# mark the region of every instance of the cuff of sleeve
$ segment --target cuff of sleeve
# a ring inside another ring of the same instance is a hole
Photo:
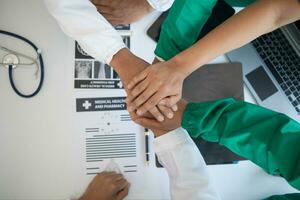
[[[191,139],[188,134],[184,129],[180,127],[161,136],[154,139],[154,151],[157,153],[161,152],[174,148],[174,147]]]
[[[183,116],[181,126],[193,137],[195,137],[196,136],[192,134],[195,133],[199,132],[198,131],[197,123],[195,123],[195,117],[192,111],[196,108],[194,108],[197,104],[192,103],[188,103],[183,114]],[[201,119],[201,112],[198,112],[197,118],[200,119]],[[196,110],[199,111],[199,108]]]
[[[181,126],[188,132],[191,137],[197,137],[203,134],[205,131],[210,130],[215,125],[216,121],[222,114],[226,108],[236,102],[233,98],[228,98],[226,99],[221,99],[213,101],[197,103],[189,103],[186,107],[184,112],[183,115]]]
[[[109,65],[114,55],[119,51],[124,48],[127,48],[125,44],[123,43],[117,43],[113,46],[112,46],[106,54],[106,55],[103,59],[104,62]],[[101,57],[100,60],[102,60]]]
[[[163,12],[164,11],[168,10],[172,5],[174,1],[175,0],[147,0],[148,2],[155,10]]]
[[[180,49],[176,48],[176,46],[171,36],[170,36],[162,29],[161,33],[160,34],[159,40],[156,47],[155,52],[154,52],[157,57],[159,57],[164,60],[168,60],[170,59],[179,53],[180,53]]]

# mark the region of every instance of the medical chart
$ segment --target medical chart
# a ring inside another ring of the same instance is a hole
[[[76,111],[79,114],[83,112],[98,112],[97,117],[83,128],[80,132],[84,135],[85,145],[85,153],[86,175],[94,175],[102,171],[107,170],[107,166],[112,162],[119,165],[115,167],[115,171],[126,173],[137,173],[139,167],[138,158],[143,160],[143,152],[138,152],[137,149],[141,149],[139,141],[141,140],[140,136],[142,136],[141,131],[141,127],[133,123],[129,115],[126,110],[125,97],[106,97],[104,98],[80,98],[76,99]]]
[[[74,162],[75,170],[74,175],[81,184],[75,186],[74,190],[78,196],[84,191],[88,184],[95,175],[103,171],[115,171],[124,175],[127,180],[131,183],[130,193],[127,199],[149,199],[153,200],[158,199],[169,199],[168,178],[166,171],[156,167],[155,158],[152,147],[150,145],[150,152],[152,152],[150,159],[150,166],[145,163],[145,145],[144,128],[134,123],[131,119],[126,109],[124,90],[116,92],[103,92],[95,97],[82,97],[89,96],[93,92],[87,92],[90,94],[77,94],[78,97],[75,99],[76,109],[74,116],[74,126],[75,130],[74,135]]]

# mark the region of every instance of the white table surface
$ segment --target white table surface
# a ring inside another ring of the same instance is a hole
[[[68,58],[68,45],[71,40],[62,33],[56,23],[47,12],[41,0],[0,0],[0,29],[18,33],[35,42],[43,51],[46,69],[46,76],[43,89],[37,97],[28,100],[17,97],[11,88],[9,83],[7,70],[2,67],[0,69],[0,193],[0,199],[66,199],[70,197],[72,174],[70,169],[71,157],[70,147],[71,123],[72,106],[73,78],[69,71],[66,58]],[[249,161],[245,161],[232,165],[219,165],[209,166],[209,171],[216,187],[223,199],[233,200],[248,199],[262,199],[274,194],[282,194],[297,191],[290,187],[282,178],[269,176]],[[155,44],[146,34],[146,30],[160,14],[155,12],[136,23],[132,24],[133,35],[131,41],[132,51],[149,62],[153,61]],[[34,85],[34,81],[27,81],[32,74],[20,69],[16,75],[18,86],[28,92]],[[245,101],[255,102],[246,88],[245,89]],[[227,61],[224,56],[220,56],[212,62],[214,63]],[[0,45],[3,40],[0,34]]]

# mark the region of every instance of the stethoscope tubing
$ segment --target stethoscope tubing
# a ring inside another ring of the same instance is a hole
[[[33,93],[29,94],[24,94],[21,92],[19,90],[16,86],[14,81],[13,74],[13,65],[9,65],[8,71],[9,75],[9,78],[11,86],[17,95],[24,98],[31,98],[37,95],[40,91],[43,85],[44,79],[44,64],[43,59],[41,53],[35,44],[26,38],[21,36],[14,33],[9,32],[2,30],[0,30],[0,34],[2,34],[10,36],[21,40],[29,44],[37,53],[40,65],[40,78],[39,83],[37,88]]]

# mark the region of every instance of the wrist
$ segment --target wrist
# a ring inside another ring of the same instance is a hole
[[[184,78],[185,78],[191,74],[192,73],[189,69],[189,67],[187,63],[183,57],[179,54],[178,54],[168,61],[166,62],[169,62],[171,67],[181,74]]]
[[[123,48],[114,55],[112,61],[110,62],[110,66],[112,66],[114,70],[115,70],[122,81],[124,85],[127,85],[130,80],[131,76],[132,75],[130,75],[134,67],[133,65],[134,61],[136,58],[127,48]]]
[[[122,63],[131,53],[127,48],[123,48],[119,50],[113,57],[110,63],[110,67],[111,66],[117,71],[121,69]]]
[[[125,87],[129,83],[134,76],[138,74],[146,68],[149,64],[143,60],[139,58],[132,53],[126,48],[123,48],[114,55],[111,62],[110,61],[110,66],[112,66],[119,76]]]

